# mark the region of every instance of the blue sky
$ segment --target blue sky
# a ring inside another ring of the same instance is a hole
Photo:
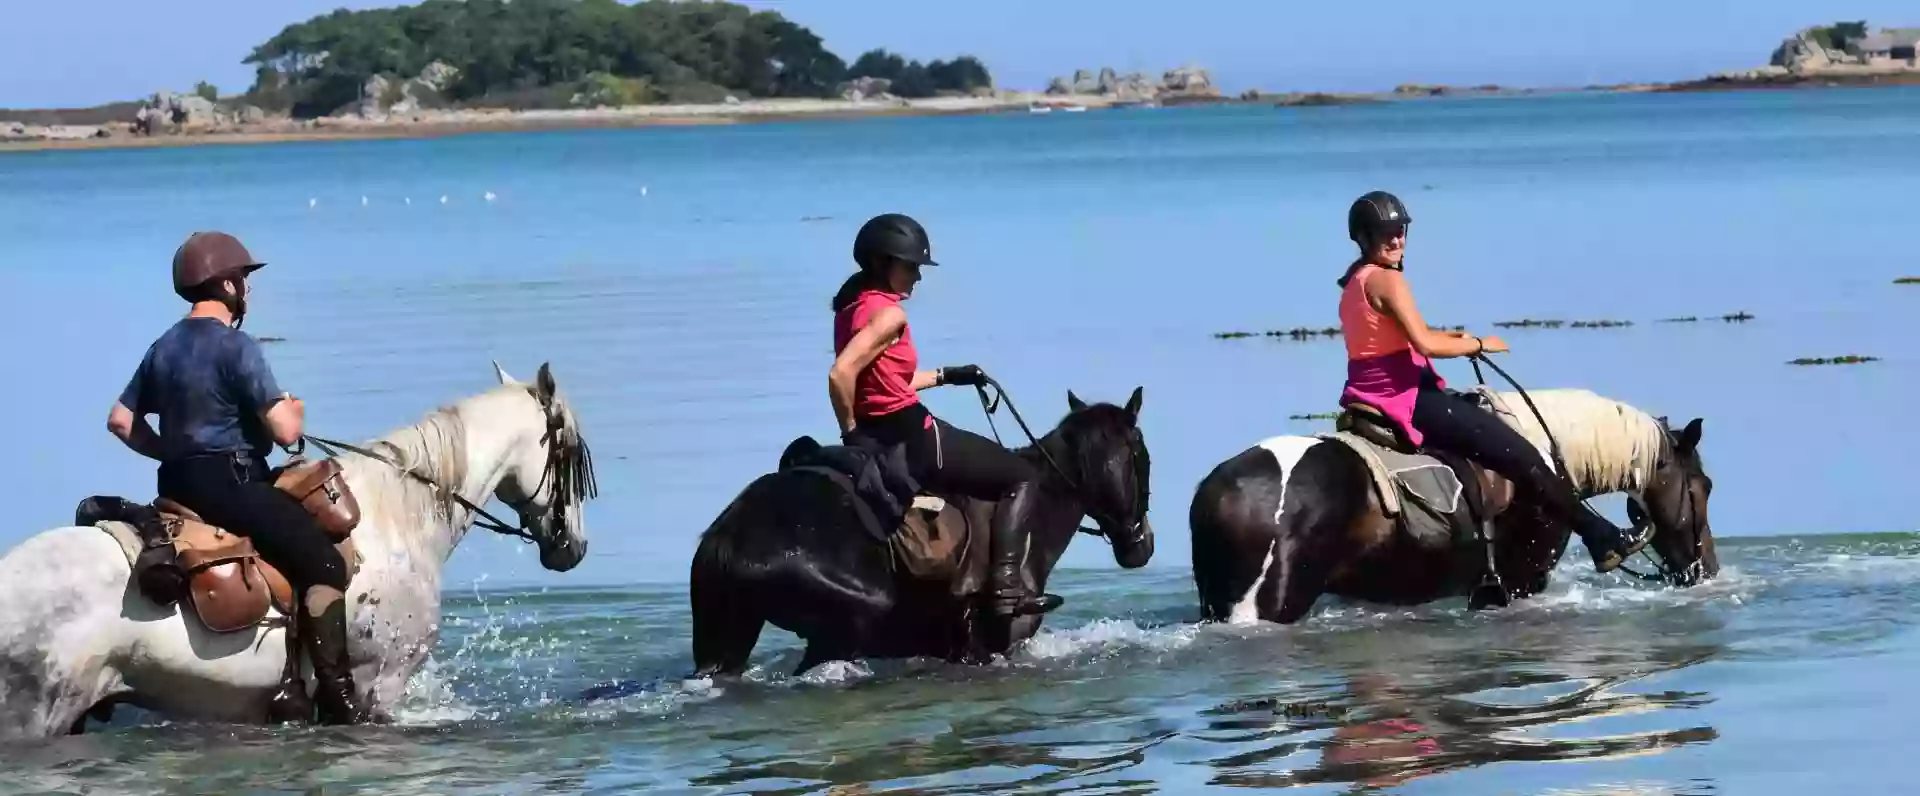
[[[1839,19],[1865,19],[1878,24],[1920,24],[1920,11],[1909,1],[1810,2],[1705,0],[1550,3],[1492,0],[1456,5],[1388,0],[1359,3],[1306,3],[1248,0],[1178,3],[1137,0],[987,0],[939,3],[868,0],[759,0],[748,5],[776,9],[819,32],[845,58],[877,45],[926,59],[970,51],[986,60],[1003,86],[1039,88],[1052,75],[1105,65],[1154,73],[1187,62],[1208,66],[1227,88],[1366,90],[1407,82],[1482,83],[1541,86],[1683,78],[1761,63],[1776,42],[1799,27]],[[391,4],[363,0],[223,0],[62,0],[58,2],[11,2],[0,30],[0,107],[80,106],[138,97],[160,89],[186,90],[203,78],[234,92],[251,82],[251,71],[240,63],[251,48],[288,24],[343,6],[357,9]]]

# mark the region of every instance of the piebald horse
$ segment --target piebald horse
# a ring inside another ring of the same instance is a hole
[[[575,567],[588,551],[581,506],[595,491],[590,456],[577,421],[544,363],[533,385],[516,381],[494,363],[500,386],[430,413],[425,419],[359,447],[382,458],[343,451],[339,457],[345,479],[361,508],[361,520],[352,533],[360,563],[347,591],[349,654],[359,696],[378,720],[389,720],[410,678],[437,642],[442,566],[476,520],[475,508],[494,496],[517,512],[521,528],[503,530],[536,542],[543,567],[560,573]],[[170,717],[241,723],[266,723],[269,700],[280,688],[288,644],[278,621],[224,634],[211,632],[185,602],[162,608],[145,597],[133,581],[126,555],[114,538],[96,527],[68,526],[41,531],[0,558],[0,739],[47,737],[80,730],[87,715],[109,714],[112,704],[132,704]]]
[[[1358,453],[1339,441],[1285,435],[1265,440],[1217,466],[1198,486],[1190,510],[1193,568],[1203,621],[1294,623],[1304,616],[1322,593],[1386,604],[1410,605],[1469,594],[1484,562],[1455,555],[1450,539],[1409,539],[1383,512],[1367,466]],[[1625,492],[1635,521],[1650,519],[1656,532],[1648,547],[1659,557],[1659,580],[1685,587],[1718,575],[1718,566],[1706,513],[1711,485],[1698,450],[1703,422],[1697,418],[1679,432],[1644,411],[1584,390],[1564,389],[1528,393],[1561,450],[1572,485],[1585,497]],[[1539,593],[1568,543],[1570,529],[1549,521],[1537,506],[1515,501],[1493,518],[1494,566],[1505,592],[1500,602]],[[1519,393],[1493,393],[1498,403],[1512,410],[1500,416],[1548,456],[1549,438]],[[1504,480],[1488,472],[1487,486],[1508,487]]]

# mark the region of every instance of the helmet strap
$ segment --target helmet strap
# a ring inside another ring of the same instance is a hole
[[[244,277],[226,277],[225,281],[233,285],[235,289],[222,295],[220,301],[228,310],[231,317],[231,326],[236,329],[240,328],[243,324],[247,309],[246,303]]]

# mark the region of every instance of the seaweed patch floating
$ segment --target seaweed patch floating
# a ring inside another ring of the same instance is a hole
[[[1880,361],[1876,356],[1846,355],[1841,357],[1823,358],[1800,358],[1789,361],[1787,364],[1801,366],[1836,365],[1860,364]]]

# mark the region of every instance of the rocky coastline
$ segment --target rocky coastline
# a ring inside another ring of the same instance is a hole
[[[1112,68],[1084,69],[1052,79],[1043,91],[980,88],[969,93],[914,99],[893,96],[888,80],[863,77],[839,85],[838,98],[743,99],[732,96],[709,103],[641,104],[629,103],[617,79],[608,79],[604,89],[586,89],[573,95],[570,108],[520,110],[495,107],[449,107],[441,98],[459,71],[436,60],[411,79],[374,76],[361,88],[359,100],[322,117],[302,118],[267,113],[237,97],[163,91],[139,101],[85,109],[0,112],[0,151],[173,146],[201,144],[423,137],[493,131],[720,124],[875,117],[1018,113],[1231,104],[1294,108],[1336,107],[1443,98],[1516,97],[1573,92],[1639,93],[1920,84],[1920,64],[1912,55],[1920,29],[1867,30],[1863,22],[1800,31],[1780,44],[1766,66],[1671,83],[1611,85],[1553,89],[1405,84],[1383,92],[1222,92],[1209,70],[1192,64],[1168,70],[1155,79],[1138,72],[1123,74]]]
[[[1920,85],[1920,58],[1916,58],[1916,45],[1920,45],[1920,28],[1883,28],[1874,31],[1863,21],[1805,28],[1786,38],[1776,47],[1765,66],[1719,73],[1702,78],[1660,86],[1662,91],[1701,91],[1767,89],[1864,87],[1904,85]]]

